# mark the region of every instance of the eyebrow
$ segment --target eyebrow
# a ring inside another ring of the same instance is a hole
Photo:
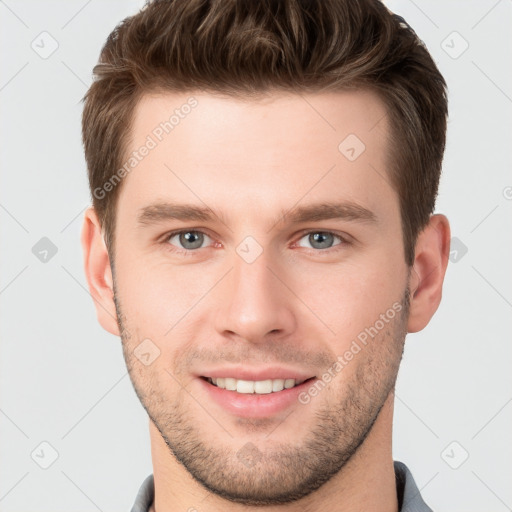
[[[282,223],[297,224],[307,222],[315,222],[324,220],[337,219],[368,223],[377,223],[377,217],[372,211],[351,201],[338,203],[332,202],[325,202],[295,207],[288,211],[282,209],[278,216],[271,222],[272,227]],[[138,225],[143,226],[169,220],[209,222],[219,218],[222,223],[226,224],[224,216],[220,213],[208,207],[199,206],[192,204],[157,202],[141,208],[137,217]]]

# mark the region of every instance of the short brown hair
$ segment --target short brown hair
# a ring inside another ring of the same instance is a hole
[[[388,176],[399,196],[406,264],[413,265],[416,239],[434,211],[446,138],[447,106],[446,84],[424,44],[402,18],[392,13],[379,0],[154,0],[147,3],[139,13],[122,21],[109,36],[93,71],[95,79],[84,98],[82,133],[93,204],[101,223],[109,253],[113,260],[116,202],[122,185],[113,187],[109,193],[95,194],[121,167],[126,152],[135,106],[143,94],[159,90],[181,92],[197,90],[216,92],[237,96],[249,96],[279,90],[301,93],[365,88],[374,91],[386,104],[391,126]]]

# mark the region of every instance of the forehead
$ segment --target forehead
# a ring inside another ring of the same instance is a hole
[[[144,134],[150,134],[161,142],[165,142],[182,134],[186,136],[193,131],[196,136],[209,140],[230,138],[234,146],[240,140],[246,145],[252,141],[256,143],[263,141],[267,145],[270,134],[279,140],[286,139],[288,147],[292,142],[293,136],[298,142],[307,137],[317,144],[321,138],[327,145],[341,137],[349,130],[369,142],[374,128],[379,124],[381,133],[386,130],[386,107],[375,92],[367,90],[299,94],[280,92],[268,93],[253,98],[248,96],[232,97],[215,93],[202,92],[146,94],[141,97],[135,108],[131,134],[136,138]],[[253,136],[247,140],[244,130],[250,130]]]
[[[304,94],[278,93],[259,98],[235,98],[200,92],[149,94],[142,97],[135,109],[126,160],[131,159],[119,203],[127,202],[133,210],[156,200],[169,199],[198,204],[206,202],[216,210],[243,209],[257,214],[262,209],[286,209],[300,201],[350,199],[374,208],[392,198],[394,193],[387,178],[388,124],[385,105],[374,93],[367,91],[345,91],[319,94]]]

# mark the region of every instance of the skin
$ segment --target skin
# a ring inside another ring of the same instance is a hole
[[[101,326],[122,339],[124,355],[134,388],[148,413],[155,484],[154,512],[259,510],[263,511],[370,510],[389,512],[398,510],[391,446],[394,386],[407,333],[424,329],[439,306],[448,258],[450,231],[446,216],[435,214],[417,239],[415,262],[411,269],[405,264],[398,196],[386,177],[388,128],[385,105],[372,92],[360,91],[300,95],[276,93],[263,99],[242,100],[203,93],[145,95],[136,108],[129,151],[140,147],[154,128],[193,94],[199,105],[124,178],[118,200],[114,274],[95,211],[90,207],[85,214],[82,237],[86,275]],[[318,377],[349,349],[352,341],[398,302],[402,310],[307,404],[296,403],[283,412],[260,419],[242,419],[209,400],[196,376],[206,369],[231,363],[252,367],[280,364]],[[291,224],[279,214],[312,203],[351,201],[373,212],[376,221],[332,219]],[[205,222],[168,219],[141,225],[136,221],[141,209],[159,200],[208,206],[223,216]],[[337,147],[352,132],[364,142],[366,149],[355,161],[349,161]],[[262,249],[260,257],[248,264],[235,250],[248,235],[254,238]],[[147,367],[133,353],[142,340],[149,338],[161,354]],[[205,232],[195,250],[177,235],[170,239],[164,235],[180,229]],[[249,443],[257,448],[257,464],[249,467],[236,456]],[[321,249],[304,230],[334,234]]]

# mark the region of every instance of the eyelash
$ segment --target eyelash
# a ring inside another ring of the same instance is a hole
[[[326,249],[315,249],[303,248],[316,255],[326,255],[341,249],[345,246],[350,244],[349,240],[345,237],[333,231],[321,230],[305,230],[299,233],[298,242],[307,235],[314,233],[330,234],[339,239],[340,243]],[[200,233],[212,238],[209,234],[198,229],[186,229],[184,230],[179,230],[166,233],[163,237],[162,243],[164,244],[165,248],[173,253],[191,257],[202,248],[192,250],[182,249],[170,244],[169,240],[176,235],[189,232]]]

